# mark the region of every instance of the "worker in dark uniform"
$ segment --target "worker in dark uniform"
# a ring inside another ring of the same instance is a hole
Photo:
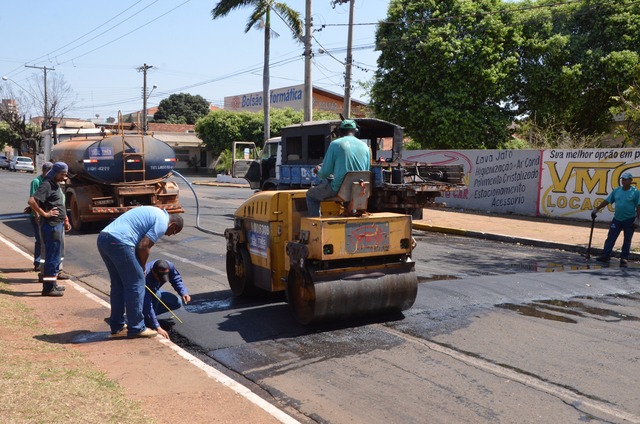
[[[34,251],[34,270],[37,272],[42,272],[41,268],[44,262],[44,257],[42,257],[43,250],[41,245],[41,241],[39,223],[39,216],[32,210],[30,210],[30,220],[34,233],[35,240]],[[42,173],[30,183],[30,197],[34,195],[40,185],[45,178],[49,170],[53,167],[53,163],[49,162],[45,162],[42,166]]]
[[[170,261],[160,259],[153,262],[147,265],[145,279],[146,289],[143,307],[143,313],[146,326],[157,331],[162,337],[169,338],[165,328],[169,328],[174,324],[171,319],[159,320],[156,316],[163,313],[179,309],[182,305],[190,302],[191,298],[184,284],[181,275]],[[179,297],[172,293],[161,289],[166,282],[170,283],[174,290],[178,293]],[[166,324],[163,329],[160,321]]]
[[[32,210],[40,216],[40,229],[45,251],[45,256],[43,270],[43,286],[42,295],[59,297],[64,295],[64,287],[57,284],[63,252],[63,233],[72,229],[66,213],[63,194],[60,184],[67,178],[68,166],[63,162],[56,162],[36,191],[29,199],[28,203]]]

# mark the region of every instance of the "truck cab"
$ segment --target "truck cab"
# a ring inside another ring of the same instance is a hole
[[[244,178],[248,181],[251,188],[255,190],[273,190],[277,188],[280,176],[281,154],[281,138],[277,137],[267,140],[258,159],[258,150],[254,142],[233,142],[233,151],[232,177],[237,178]],[[242,156],[244,159],[237,159]],[[247,160],[247,152],[249,157]]]

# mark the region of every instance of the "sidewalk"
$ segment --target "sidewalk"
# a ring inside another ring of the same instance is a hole
[[[591,227],[591,222],[579,220],[559,219],[513,215],[503,215],[466,211],[461,211],[454,209],[424,209],[423,220],[418,220],[413,223],[415,229],[453,234],[463,236],[481,238],[492,240],[565,250],[581,253],[586,253],[589,242]],[[594,227],[590,252],[590,257],[595,257],[600,254],[607,236],[609,226],[609,222],[596,222]],[[640,260],[640,236],[636,236],[632,242],[630,260]],[[621,246],[623,237],[621,233],[614,250],[614,257]]]
[[[0,272],[9,283],[12,291],[0,292],[0,296],[23,303],[33,310],[38,318],[50,331],[48,338],[52,343],[58,343],[82,353],[101,371],[120,384],[131,398],[142,401],[149,417],[160,423],[248,422],[257,423],[297,422],[294,418],[278,409],[220,372],[203,364],[199,359],[183,351],[171,342],[159,338],[143,340],[114,339],[109,337],[108,329],[103,320],[108,314],[108,303],[90,293],[77,283],[65,282],[68,288],[63,298],[40,297],[41,287],[31,269],[31,257],[27,253],[11,248],[12,244],[0,235],[3,254],[0,258]],[[582,221],[563,221],[540,218],[460,212],[452,209],[424,209],[424,219],[414,222],[414,226],[418,229],[575,251],[584,253],[589,241],[590,223]],[[593,234],[591,255],[595,257],[603,246],[608,224],[596,224]],[[638,247],[640,235],[631,248]],[[631,259],[638,260],[638,253],[633,253]]]
[[[157,423],[239,423],[246,422],[270,424],[279,422],[294,423],[299,422],[262,399],[243,386],[163,338],[143,339],[111,338],[109,329],[103,320],[109,315],[108,303],[94,295],[72,281],[63,282],[67,289],[61,298],[44,297],[40,295],[42,287],[32,269],[32,257],[12,247],[5,237],[0,235],[0,245],[3,253],[0,257],[0,272],[12,290],[0,293],[0,298],[7,298],[12,302],[21,302],[33,311],[43,327],[48,329],[41,339],[79,352],[109,378],[117,382],[132,399],[141,401],[147,417]],[[73,400],[68,399],[69,407],[73,407]],[[0,323],[0,334],[4,334],[3,329]]]

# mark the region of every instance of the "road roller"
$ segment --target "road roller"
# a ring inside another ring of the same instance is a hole
[[[348,173],[337,196],[321,203],[321,217],[307,217],[306,190],[263,191],[255,193],[238,208],[234,215],[234,227],[224,231],[227,245],[226,268],[229,285],[235,296],[254,295],[267,292],[285,292],[287,301],[297,321],[304,325],[326,321],[333,321],[403,311],[413,306],[417,293],[417,279],[411,254],[415,244],[412,235],[411,215],[388,212],[368,213],[365,206],[369,195],[370,173]]]

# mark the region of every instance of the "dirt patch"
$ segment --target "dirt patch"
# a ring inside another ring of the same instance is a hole
[[[139,402],[127,398],[123,389],[116,381],[107,377],[106,373],[99,371],[77,350],[62,344],[51,344],[40,337],[51,333],[35,316],[35,312],[14,297],[6,279],[0,277],[0,309],[3,313],[3,318],[0,322],[0,358],[0,391],[2,398],[0,405],[0,416],[11,417],[12,423],[33,422],[112,422],[145,423],[154,422],[142,409]]]

